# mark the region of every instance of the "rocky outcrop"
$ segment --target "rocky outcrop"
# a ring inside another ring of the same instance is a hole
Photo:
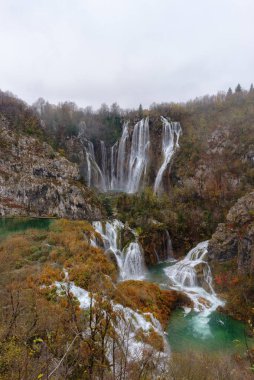
[[[208,252],[209,259],[214,261],[221,262],[229,260],[236,259],[237,263],[238,273],[248,274],[249,273],[253,273],[254,269],[254,192],[251,193],[239,199],[237,203],[231,208],[227,216],[226,223],[220,224],[217,229],[209,243]]]
[[[100,219],[102,215],[100,205],[96,199],[92,191],[85,186],[79,181],[80,177],[78,168],[76,164],[70,162],[64,157],[54,151],[50,145],[33,137],[28,136],[24,134],[17,134],[13,127],[9,125],[5,118],[0,115],[0,216],[12,216],[16,215],[27,216],[49,216],[64,217],[76,219]]]
[[[145,232],[141,234],[140,238],[139,238],[143,248],[145,261],[148,266],[158,264],[156,263],[162,262],[174,257],[173,251],[172,244],[168,231],[164,229],[158,228],[155,227],[148,232]]]

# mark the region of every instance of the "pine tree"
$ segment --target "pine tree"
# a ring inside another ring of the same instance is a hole
[[[143,118],[143,108],[141,103],[139,106],[138,112],[140,120],[141,119]]]
[[[235,93],[241,93],[242,92],[242,88],[240,84],[238,84],[235,89]]]
[[[227,92],[227,95],[225,96],[229,97],[232,96],[233,92],[230,86]]]

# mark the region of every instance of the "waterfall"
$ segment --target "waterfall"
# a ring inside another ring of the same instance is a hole
[[[207,315],[216,310],[218,306],[223,305],[223,303],[216,295],[212,285],[212,277],[210,268],[206,260],[207,253],[208,241],[205,241],[200,243],[188,253],[184,259],[171,266],[164,269],[165,272],[168,277],[171,284],[174,289],[184,291],[193,302],[195,312],[196,311],[201,311]]]
[[[154,188],[154,192],[156,193],[159,191],[164,173],[175,151],[175,150],[179,145],[178,141],[181,133],[181,128],[180,123],[176,122],[171,122],[166,119],[167,118],[161,117],[161,120],[163,124],[162,147],[163,158],[163,162],[157,174],[155,181]]]
[[[111,147],[110,164],[110,189],[113,190],[116,188],[116,164],[115,164],[117,156],[118,142],[117,142]]]
[[[142,249],[137,241],[131,242],[126,246],[122,248],[121,236],[124,226],[122,222],[118,220],[115,220],[111,222],[108,221],[104,224],[99,221],[93,222],[93,226],[96,231],[100,234],[103,240],[106,252],[113,252],[114,256],[116,260],[119,271],[119,275],[121,280],[143,278],[145,270],[145,266]],[[132,231],[134,238],[136,234]]]
[[[121,137],[112,147],[108,149],[110,156],[107,153],[107,148],[104,141],[100,141],[101,160],[100,165],[97,164],[94,149],[92,142],[87,141],[86,153],[87,169],[87,180],[88,186],[93,186],[103,191],[112,190],[123,191],[129,193],[134,193],[138,191],[143,187],[148,166],[151,164],[149,150],[151,149],[149,125],[149,118],[147,117],[137,122],[132,128],[129,122],[124,122]],[[163,128],[161,145],[163,161],[157,173],[154,185],[154,192],[158,193],[161,187],[163,176],[175,151],[178,146],[178,142],[181,132],[181,125],[177,122],[169,122],[166,118],[161,117]]]
[[[108,169],[107,154],[107,150],[104,141],[100,140],[101,156],[101,169],[104,180],[106,190],[107,188],[108,190],[108,181],[109,183],[108,176]]]
[[[126,185],[126,178],[128,178],[128,172],[127,174],[126,169],[128,166],[127,143],[127,142],[129,138],[128,126],[129,122],[125,122],[123,126],[123,131],[119,144],[117,159],[117,173],[116,175],[117,179],[117,183],[118,189],[125,189]]]
[[[148,161],[148,151],[150,143],[149,134],[149,117],[143,119],[135,125],[132,137],[131,149],[129,162],[128,183],[126,191],[129,193],[133,193],[139,191],[140,182],[143,175],[145,174]]]
[[[133,129],[132,135],[129,130],[129,122],[124,122],[122,135],[118,143],[115,144],[111,149],[111,179],[110,190],[121,190],[129,193],[133,193],[139,190],[141,181],[146,171],[148,160],[148,151],[150,143],[149,134],[149,119],[148,117],[136,123]],[[130,145],[130,149],[128,149],[129,143]]]
[[[172,259],[174,259],[173,254],[173,250],[172,243],[168,230],[166,230],[166,248],[167,256],[167,260]]]
[[[87,186],[91,187],[89,186],[91,186],[91,164],[89,154],[86,150],[86,155],[87,171]]]
[[[140,245],[136,242],[131,242],[127,247],[124,253],[125,253],[125,259],[122,268],[122,278],[124,279],[137,278],[143,276],[143,275],[145,271],[145,265],[142,251]]]
[[[106,185],[104,176],[101,170],[96,161],[93,143],[92,142],[87,140],[86,143],[87,143],[86,150],[86,156],[87,172],[87,176],[86,180],[89,187],[93,185],[94,186],[104,191],[106,190]]]

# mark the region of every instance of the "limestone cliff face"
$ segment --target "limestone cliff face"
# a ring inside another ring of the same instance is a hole
[[[236,258],[237,262],[238,273],[248,274],[253,273],[254,269],[254,192],[252,192],[239,199],[237,203],[231,208],[227,216],[226,223],[220,224],[209,242],[208,253],[210,259],[218,262],[222,262]]]
[[[80,177],[78,168],[76,164],[70,162],[52,149],[47,143],[40,141],[35,138],[21,134],[17,134],[14,129],[8,123],[5,118],[0,115],[0,216],[7,216],[20,215],[28,216],[47,216],[66,217],[76,219],[99,219],[102,215],[99,203],[96,200],[91,190],[79,182]]]

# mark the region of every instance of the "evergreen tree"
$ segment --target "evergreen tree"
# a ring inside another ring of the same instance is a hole
[[[253,82],[250,87],[250,88],[249,92],[252,93],[254,92]]]
[[[235,89],[235,93],[241,93],[242,92],[242,88],[240,84],[238,84]]]
[[[138,112],[140,120],[141,119],[143,118],[143,108],[141,103],[139,106]]]
[[[233,93],[233,92],[230,86],[227,92],[227,95],[225,96],[230,97]]]

